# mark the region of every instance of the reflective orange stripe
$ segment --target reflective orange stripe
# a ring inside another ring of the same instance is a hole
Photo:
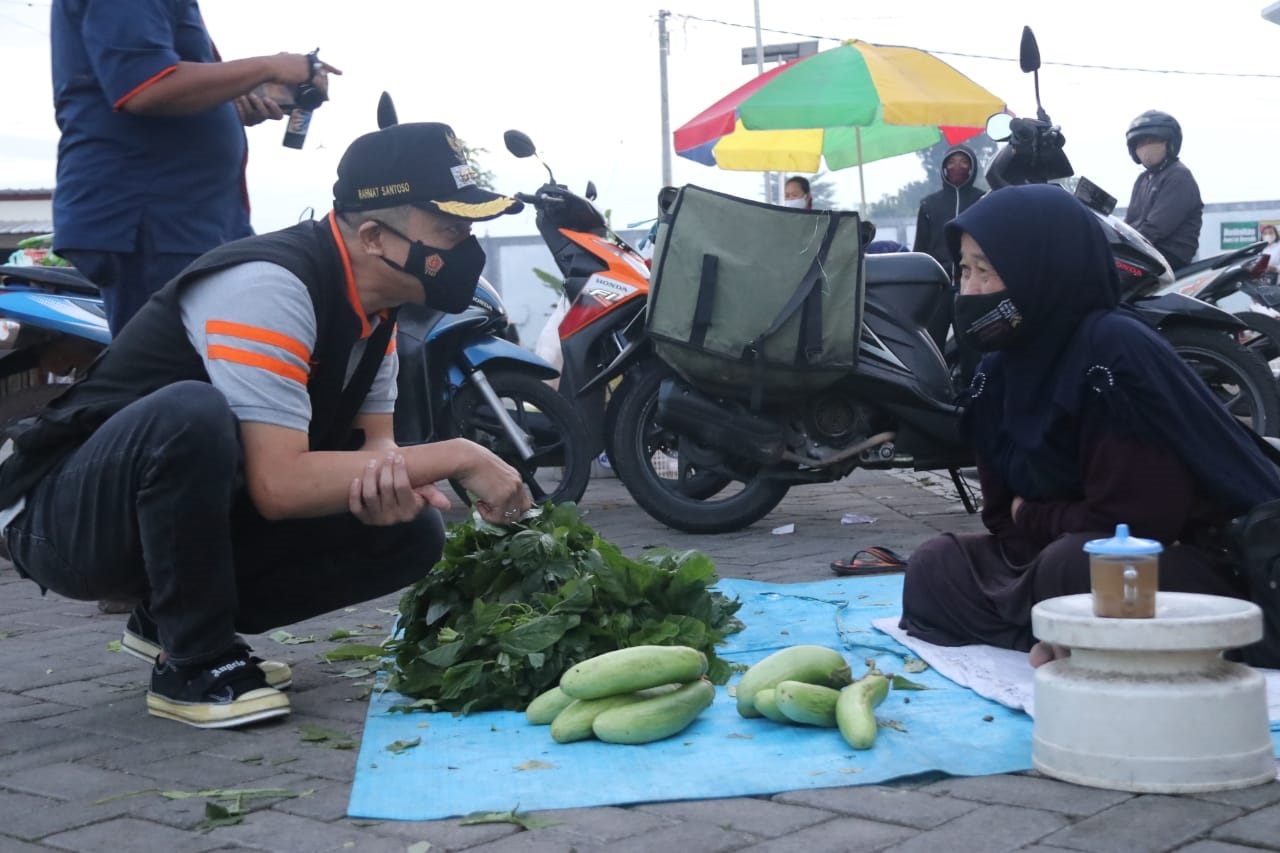
[[[164,69],[140,84],[121,98],[113,105],[113,109],[117,111],[121,110],[124,104],[144,89],[177,70],[177,64]]]
[[[264,355],[221,345],[209,345],[207,352],[208,358],[212,360],[226,360],[263,369],[306,386],[308,377],[307,372],[298,366]]]
[[[310,360],[311,352],[305,345],[296,339],[276,331],[234,322],[215,320],[211,320],[206,323],[206,335],[223,335],[276,346],[306,362]]]
[[[394,326],[389,340],[385,354],[389,355],[397,351],[397,340],[398,326]]]

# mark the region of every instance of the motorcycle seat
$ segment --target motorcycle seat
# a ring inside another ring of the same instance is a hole
[[[99,296],[100,292],[97,286],[93,284],[76,269],[68,267],[25,266],[11,265],[0,265],[0,284],[12,279],[36,285],[58,289],[91,296]]]
[[[866,256],[866,278],[868,286],[890,284],[917,283],[935,281],[949,288],[951,284],[949,276],[933,257],[925,253],[917,252],[870,254]]]
[[[1250,256],[1258,254],[1263,243],[1254,243],[1239,249],[1210,256],[1193,262],[1185,266],[1174,270],[1175,279],[1180,279],[1206,270],[1219,268]]]

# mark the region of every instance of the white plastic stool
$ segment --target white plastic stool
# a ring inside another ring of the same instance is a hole
[[[1044,600],[1032,609],[1032,628],[1037,639],[1071,648],[1071,656],[1041,666],[1035,671],[1033,763],[1042,773],[1080,785],[1135,792],[1188,793],[1248,787],[1276,778],[1276,763],[1269,729],[1265,679],[1247,666],[1222,660],[1221,652],[1255,642],[1263,637],[1262,612],[1253,602],[1224,597],[1159,591],[1154,619],[1099,618],[1093,615],[1091,594],[1076,595]]]

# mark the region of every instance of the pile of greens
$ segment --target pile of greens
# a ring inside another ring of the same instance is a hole
[[[707,654],[710,680],[720,685],[728,681],[730,666],[714,654],[715,645],[744,626],[733,616],[742,603],[709,589],[717,579],[712,561],[701,552],[654,549],[633,561],[582,522],[574,503],[536,510],[509,527],[492,526],[473,513],[469,521],[450,525],[441,560],[424,579],[406,591],[400,603],[400,634],[388,644],[394,658],[388,687],[418,700],[411,707],[465,712],[495,709],[521,710],[536,696],[557,684],[562,673],[577,662],[614,649],[646,644],[691,646]]]

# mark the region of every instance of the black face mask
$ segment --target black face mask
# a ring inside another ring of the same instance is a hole
[[[1024,318],[1005,291],[976,295],[956,295],[954,302],[954,327],[970,346],[982,352],[988,352],[1006,349],[1019,340]]]
[[[410,242],[410,248],[404,266],[383,257],[382,260],[394,269],[407,273],[415,277],[423,287],[426,305],[447,313],[458,313],[466,309],[474,293],[485,264],[486,256],[477,239],[472,235],[451,249],[439,249],[410,238],[380,221],[380,227]]]

